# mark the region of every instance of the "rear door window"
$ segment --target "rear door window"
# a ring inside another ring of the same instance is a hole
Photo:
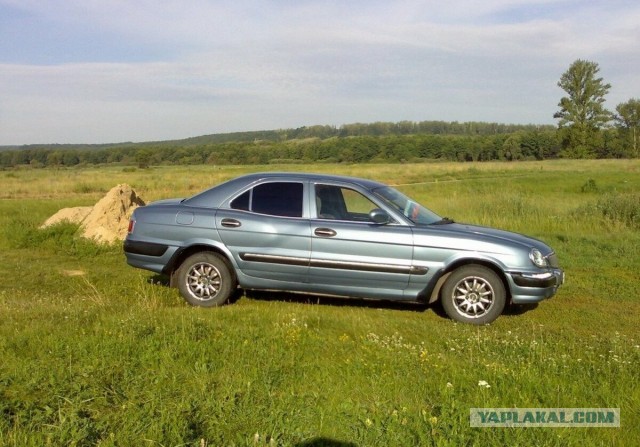
[[[231,202],[231,208],[236,209],[250,211],[261,214],[288,217],[302,217],[303,213],[303,184],[295,182],[271,182],[255,186],[255,187],[239,196]]]

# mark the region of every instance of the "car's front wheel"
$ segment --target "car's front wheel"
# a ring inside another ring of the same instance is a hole
[[[504,284],[494,271],[481,265],[465,265],[453,271],[446,281],[441,292],[441,301],[445,312],[452,319],[462,322],[481,325],[491,323],[503,312],[506,301],[506,293]]]
[[[187,302],[195,306],[208,307],[223,305],[231,296],[236,287],[236,281],[229,266],[219,255],[209,252],[201,252],[192,255],[183,261],[177,272],[178,289]]]

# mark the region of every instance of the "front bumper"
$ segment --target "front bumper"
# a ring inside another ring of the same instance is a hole
[[[564,272],[559,269],[554,269],[556,270],[542,273],[511,273],[511,276],[515,284],[520,287],[535,287],[539,288],[558,287],[564,283]]]
[[[554,269],[544,272],[510,272],[507,276],[511,292],[512,302],[516,304],[533,303],[553,297],[558,289],[565,281],[565,275],[563,269]]]

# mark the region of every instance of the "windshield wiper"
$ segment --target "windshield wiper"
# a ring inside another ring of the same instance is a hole
[[[456,223],[451,219],[447,217],[445,217],[440,220],[433,223],[431,224],[434,225],[443,225]]]

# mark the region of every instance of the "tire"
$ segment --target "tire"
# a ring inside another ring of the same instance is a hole
[[[200,252],[190,256],[183,261],[177,272],[178,289],[185,300],[192,305],[202,307],[211,307],[223,305],[229,300],[236,288],[236,279],[226,261],[217,254],[210,252]]]
[[[447,279],[441,291],[441,302],[444,310],[449,317],[457,321],[479,325],[491,323],[502,314],[506,303],[506,293],[504,284],[497,274],[489,268],[479,265],[466,265],[455,270]]]

